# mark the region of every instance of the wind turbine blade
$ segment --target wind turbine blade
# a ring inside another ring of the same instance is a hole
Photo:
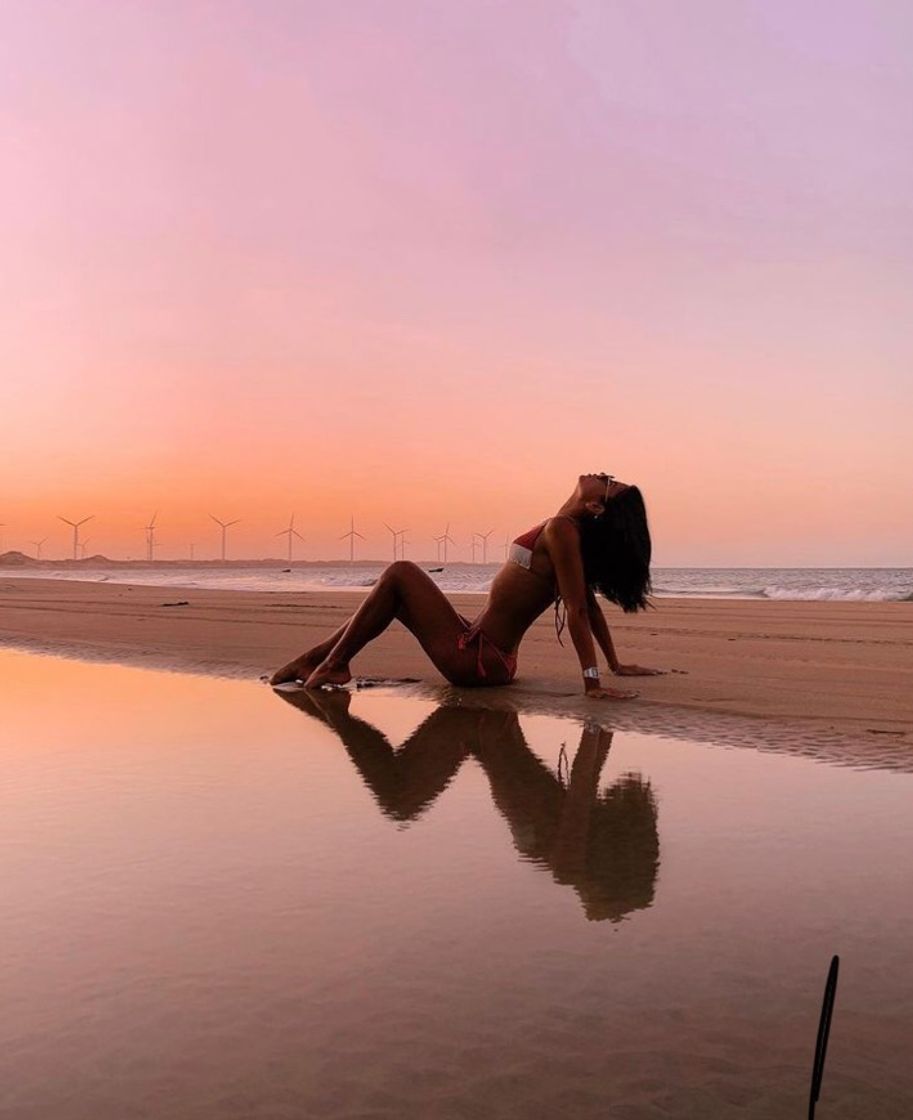
[[[214,522],[220,525],[224,524],[217,518],[213,515],[209,514],[209,515]]]
[[[354,535],[355,536],[359,538],[359,539],[366,540],[366,539],[363,535],[356,531],[355,530]]]
[[[60,515],[57,515],[60,520],[69,525],[75,528],[77,524],[65,518]]]
[[[226,527],[229,527],[240,522],[241,519],[236,519],[227,523],[226,522]]]
[[[298,531],[294,529],[290,531],[294,534],[293,535],[303,542],[306,540]]]

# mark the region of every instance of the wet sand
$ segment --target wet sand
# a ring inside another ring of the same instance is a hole
[[[862,733],[874,749],[907,747],[913,740],[913,604],[658,599],[655,610],[632,617],[608,608],[606,614],[621,660],[673,670],[665,676],[620,682],[641,688],[640,700],[611,706],[613,715],[702,713],[719,716],[746,716],[803,726],[821,732]],[[0,582],[0,643],[17,648],[236,677],[253,677],[271,671],[339,626],[363,598],[363,593],[334,591],[299,593],[215,591],[52,580],[4,578]],[[529,632],[520,649],[518,681],[506,691],[520,703],[591,711],[595,703],[582,697],[577,659],[567,636],[563,649],[556,640],[552,617],[546,614]],[[356,674],[392,678],[413,677],[437,686],[443,682],[406,629],[396,624],[352,663]],[[452,595],[456,608],[471,617],[481,606],[477,595]]]

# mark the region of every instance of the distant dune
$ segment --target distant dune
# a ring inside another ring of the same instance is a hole
[[[39,562],[32,557],[26,555],[19,551],[13,550],[0,554],[0,567],[31,567],[38,566]]]

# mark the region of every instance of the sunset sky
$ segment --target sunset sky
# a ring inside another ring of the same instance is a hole
[[[67,555],[70,531],[55,518],[90,515],[90,552],[142,556],[144,523],[158,509],[160,556],[216,556],[219,532],[206,515],[244,519],[232,531],[231,556],[283,554],[275,535],[295,510],[309,559],[343,554],[350,513],[368,540],[358,554],[385,557],[391,548],[383,520],[409,527],[412,557],[430,556],[447,520],[466,560],[471,530],[514,536],[557,509],[582,471],[608,470],[645,491],[659,565],[910,565],[913,561],[913,67],[913,6],[905,0],[518,0],[375,1],[5,0],[0,45],[0,237],[0,418],[2,547]]]

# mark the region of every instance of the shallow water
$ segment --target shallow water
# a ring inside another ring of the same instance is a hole
[[[913,1115],[910,818],[913,774],[832,766],[804,758],[581,725],[572,721],[450,702],[444,707],[394,689],[337,694],[274,693],[260,685],[1,652],[2,843],[0,1115],[34,1120],[285,1117],[783,1117],[804,1116],[823,986],[831,954],[841,954],[841,972],[818,1118]]]

